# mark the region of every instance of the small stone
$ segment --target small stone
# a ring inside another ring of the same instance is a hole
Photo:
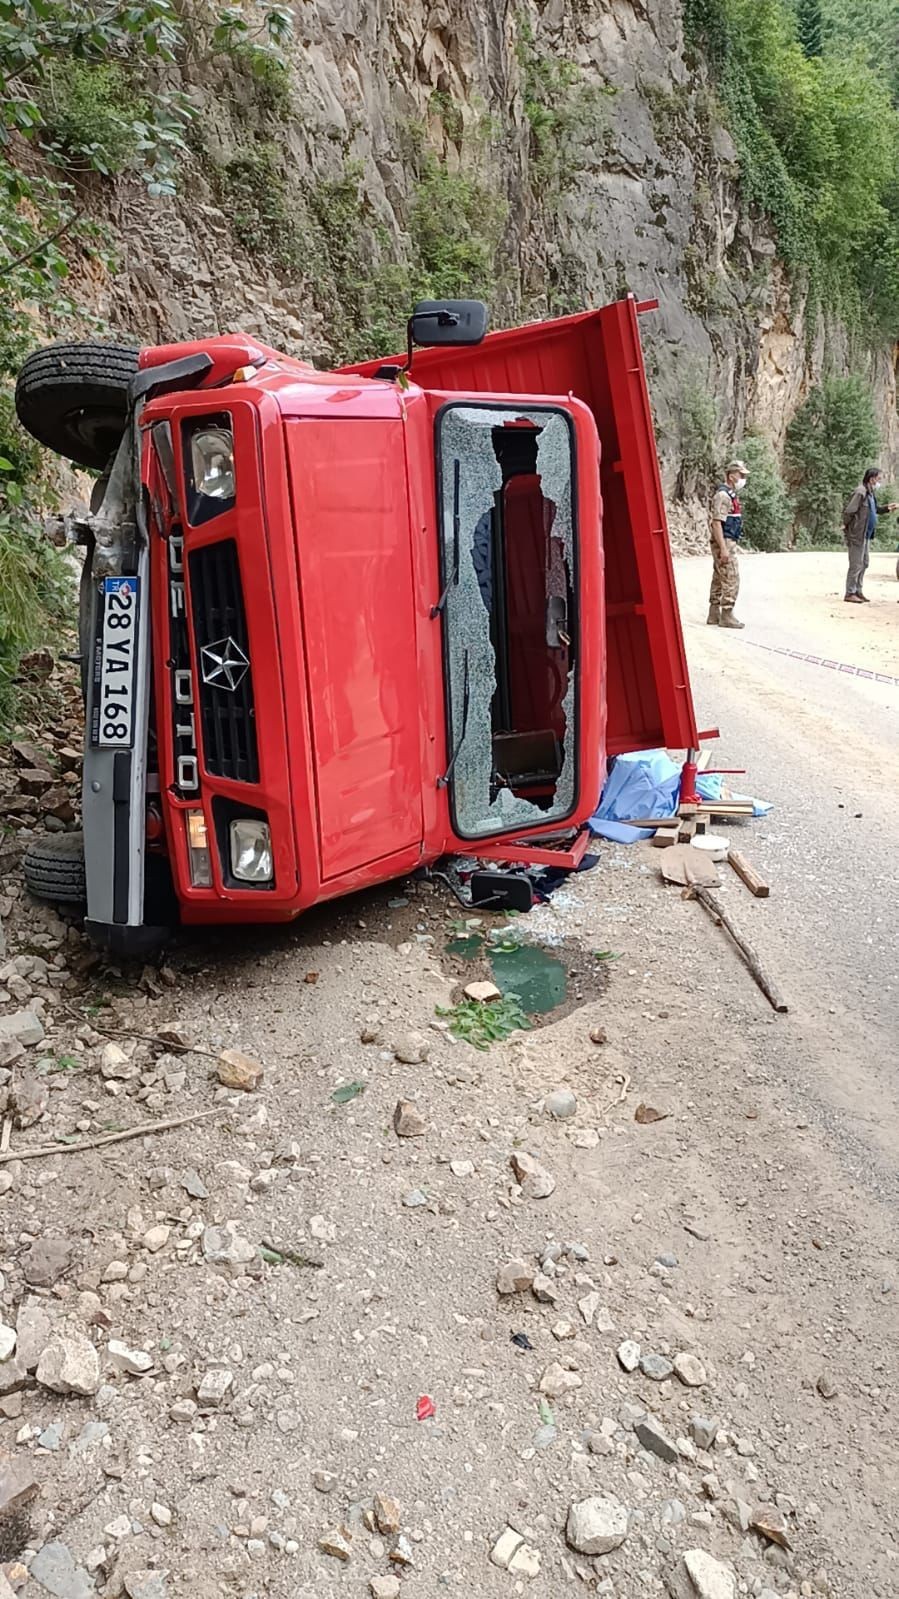
[[[427,1059],[429,1051],[429,1042],[423,1035],[417,1032],[412,1032],[402,1036],[394,1043],[394,1056],[398,1062],[411,1065],[423,1063]]]
[[[410,1542],[404,1535],[400,1535],[397,1539],[389,1554],[389,1558],[391,1562],[404,1568],[411,1567],[414,1563],[414,1555]]]
[[[400,1100],[396,1105],[393,1118],[393,1126],[398,1137],[407,1138],[424,1136],[428,1130],[428,1124],[419,1111],[414,1101],[408,1100]]]
[[[107,1352],[113,1365],[118,1371],[135,1376],[145,1376],[154,1366],[153,1357],[146,1351],[130,1348],[121,1340],[110,1340],[107,1346]]]
[[[264,1070],[259,1062],[237,1050],[229,1049],[221,1053],[216,1064],[216,1075],[219,1083],[227,1088],[247,1092],[254,1092],[263,1080]]]
[[[534,1297],[538,1302],[553,1305],[557,1303],[558,1293],[552,1278],[541,1272],[534,1274],[532,1285],[532,1292]]]
[[[171,1233],[171,1227],[166,1224],[159,1224],[147,1230],[144,1234],[142,1240],[143,1247],[150,1253],[157,1253],[166,1245]]]
[[[33,1126],[42,1119],[48,1107],[50,1091],[47,1079],[35,1071],[27,1070],[14,1080],[8,1091],[8,1109],[13,1115],[16,1128],[25,1129]]]
[[[679,1457],[677,1449],[653,1417],[647,1415],[635,1424],[634,1430],[643,1448],[655,1455],[667,1464],[677,1464]]]
[[[788,1536],[786,1520],[782,1512],[774,1505],[767,1504],[756,1507],[749,1516],[749,1528],[769,1542],[784,1550],[789,1550],[791,1546]]]
[[[826,1400],[833,1399],[837,1394],[838,1390],[836,1385],[827,1374],[823,1374],[817,1379],[816,1388],[819,1395]]]
[[[536,1274],[533,1268],[524,1259],[516,1258],[505,1263],[498,1271],[496,1281],[497,1290],[500,1295],[507,1296],[518,1293],[524,1293],[531,1289],[534,1283]]]
[[[640,1371],[649,1379],[656,1382],[663,1382],[672,1376],[674,1368],[672,1362],[663,1356],[650,1353],[640,1357]]]
[[[631,1373],[637,1369],[641,1360],[641,1349],[639,1344],[633,1340],[625,1340],[617,1349],[617,1358],[621,1366],[626,1372]]]
[[[0,1322],[0,1362],[6,1362],[16,1350],[17,1334],[15,1329]]]
[[[100,1073],[104,1080],[127,1080],[134,1076],[136,1071],[127,1053],[116,1043],[112,1041],[106,1043],[100,1051],[99,1060]]]
[[[167,1527],[171,1525],[173,1517],[171,1509],[158,1501],[151,1504],[150,1514],[153,1520],[159,1527]]]
[[[318,1492],[325,1494],[329,1494],[335,1491],[338,1485],[338,1478],[334,1473],[319,1469],[313,1472],[313,1485]]]
[[[38,1495],[39,1485],[30,1461],[20,1456],[4,1456],[0,1460],[0,1536],[9,1554],[8,1533],[15,1526],[24,1526],[24,1514],[27,1507]]]
[[[555,1323],[552,1328],[552,1335],[558,1341],[568,1341],[577,1337],[577,1328],[572,1322],[562,1319]]]
[[[202,1408],[219,1406],[223,1401],[233,1383],[233,1372],[224,1368],[213,1368],[205,1373],[197,1390],[197,1397],[198,1403]]]
[[[539,1551],[529,1545],[522,1534],[507,1526],[491,1550],[490,1559],[494,1565],[513,1574],[532,1578],[539,1575],[541,1559]]]
[[[375,1522],[380,1533],[385,1536],[397,1534],[400,1530],[401,1520],[401,1508],[398,1502],[389,1496],[379,1492],[374,1495],[373,1507]]]
[[[689,1579],[697,1599],[736,1599],[736,1580],[732,1571],[704,1551],[696,1549],[688,1551],[683,1556],[682,1567]]]
[[[152,1569],[146,1569],[127,1572],[123,1578],[124,1589],[129,1599],[166,1599],[167,1591],[164,1572]]]
[[[453,1175],[458,1178],[466,1178],[474,1175],[475,1169],[473,1162],[465,1159],[459,1159],[450,1161],[450,1169]]]
[[[600,1137],[598,1131],[592,1128],[581,1128],[573,1134],[573,1143],[575,1148],[587,1150],[592,1150],[597,1148],[600,1142]]]
[[[370,1579],[369,1588],[373,1599],[399,1599],[401,1588],[400,1579],[390,1573],[386,1575],[376,1575]]]
[[[566,1529],[566,1538],[571,1548],[582,1554],[594,1556],[608,1553],[624,1544],[628,1534],[628,1513],[625,1507],[614,1499],[594,1496],[572,1504],[569,1510]]]
[[[181,1185],[190,1197],[198,1199],[208,1199],[208,1189],[196,1171],[189,1169],[182,1174],[180,1181]]]
[[[255,1245],[240,1235],[234,1222],[228,1222],[222,1226],[209,1225],[203,1229],[202,1246],[204,1257],[209,1263],[225,1266],[232,1277],[244,1274],[248,1266],[257,1259],[258,1251]]]
[[[23,1009],[0,1017],[0,1041],[12,1041],[26,1048],[33,1047],[44,1039],[44,1027],[36,1014],[32,1010]]]
[[[127,1261],[121,1260],[111,1260],[104,1270],[101,1279],[103,1283],[114,1283],[126,1280],[130,1269]]]
[[[501,990],[493,983],[488,981],[473,981],[464,987],[464,993],[465,997],[477,1003],[489,1003],[502,998]]]
[[[687,1387],[694,1388],[704,1386],[707,1380],[707,1375],[703,1364],[695,1355],[684,1352],[676,1355],[673,1362],[674,1372],[682,1383]]]
[[[583,1386],[583,1379],[578,1373],[564,1369],[558,1362],[553,1362],[544,1371],[540,1379],[539,1388],[540,1392],[551,1398],[557,1398]]]
[[[678,1257],[670,1253],[665,1253],[656,1257],[656,1263],[667,1270],[672,1270],[677,1268],[678,1264]]]
[[[598,1291],[593,1291],[578,1301],[578,1309],[585,1323],[589,1327],[593,1325],[594,1318],[601,1302],[601,1296]]]
[[[59,1421],[51,1424],[40,1433],[37,1440],[38,1446],[43,1449],[52,1452],[58,1450],[62,1439],[63,1425]]]
[[[570,1119],[576,1115],[578,1106],[577,1098],[572,1090],[563,1087],[554,1090],[547,1095],[544,1101],[544,1109],[546,1113],[556,1119]]]
[[[105,1534],[117,1541],[121,1541],[130,1536],[132,1530],[130,1517],[123,1513],[116,1518],[104,1528]]]
[[[428,1205],[428,1196],[420,1189],[413,1189],[404,1194],[402,1200],[403,1206],[407,1208],[419,1208]]]
[[[55,1334],[40,1356],[36,1372],[37,1383],[55,1393],[91,1396],[100,1388],[100,1365],[97,1351],[86,1335],[74,1331]]]
[[[180,1423],[188,1423],[193,1421],[197,1414],[198,1408],[197,1403],[188,1397],[177,1399],[170,1407],[168,1413],[171,1420]]]
[[[59,1542],[51,1542],[43,1545],[30,1563],[29,1576],[56,1599],[90,1599],[94,1592],[94,1583],[86,1570],[78,1565],[67,1546]]]
[[[318,1546],[321,1551],[344,1562],[349,1562],[352,1553],[351,1546],[351,1536],[345,1528],[333,1527],[326,1532],[318,1539]]]
[[[694,1442],[699,1449],[707,1451],[713,1447],[718,1431],[718,1423],[702,1416],[694,1415],[691,1419],[691,1434]]]
[[[516,1152],[510,1156],[510,1165],[517,1181],[526,1197],[532,1199],[540,1199],[548,1197],[554,1192],[556,1184],[554,1178],[530,1153]]]

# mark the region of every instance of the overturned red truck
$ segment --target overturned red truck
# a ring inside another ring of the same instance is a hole
[[[688,749],[698,744],[638,330],[639,306],[632,296],[596,311],[486,335],[486,309],[476,301],[422,302],[410,318],[408,356],[324,373],[239,335],[140,351],[105,345],[56,346],[28,358],[16,390],[20,420],[42,442],[82,465],[102,470],[90,512],[66,517],[68,537],[86,545],[79,632],[86,709],[82,835],[54,835],[30,847],[25,872],[33,893],[86,904],[87,931],[117,953],[143,953],[177,913],[185,924],[287,921],[317,903],[464,853],[499,862],[578,862],[610,754],[659,744]]]

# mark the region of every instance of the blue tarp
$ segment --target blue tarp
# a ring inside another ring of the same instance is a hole
[[[648,830],[622,826],[625,819],[674,816],[679,806],[681,767],[673,762],[665,750],[658,749],[622,754],[616,758],[610,770],[596,811],[589,823],[592,832],[617,842],[628,843],[648,836]],[[724,785],[722,776],[700,774],[697,779],[697,791],[705,800],[720,800]],[[765,815],[773,807],[766,802],[752,799],[754,817]]]

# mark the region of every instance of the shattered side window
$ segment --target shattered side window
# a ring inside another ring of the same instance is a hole
[[[551,409],[459,404],[446,407],[438,420],[438,461],[444,594],[445,654],[448,683],[450,764],[447,775],[457,833],[471,838],[563,820],[575,806],[576,657],[577,631],[573,505],[573,433],[566,413]]]

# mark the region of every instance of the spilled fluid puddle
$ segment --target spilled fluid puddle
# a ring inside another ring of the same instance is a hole
[[[492,938],[481,932],[471,932],[452,937],[444,947],[447,967],[462,989],[474,980],[490,977],[505,999],[514,999],[536,1027],[557,1019],[604,994],[608,979],[606,967],[593,951],[572,943],[561,943],[550,950],[536,943],[518,941],[506,935]]]
[[[546,1015],[558,1009],[565,1001],[567,994],[567,972],[563,961],[538,946],[529,944],[513,945],[496,944],[490,947],[487,954],[494,981],[503,994],[515,994],[524,1011],[536,1015]]]

